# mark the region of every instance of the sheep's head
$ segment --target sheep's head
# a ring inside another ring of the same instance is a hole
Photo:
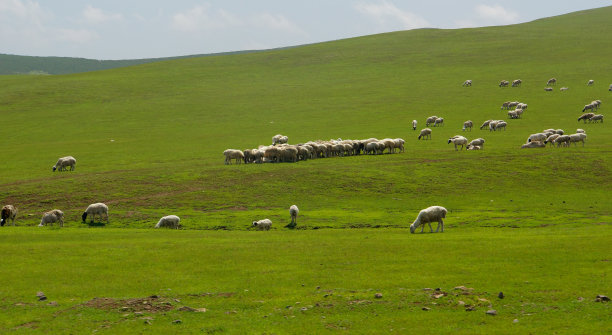
[[[258,225],[258,221],[253,221],[252,224],[253,227],[256,227]]]
[[[55,172],[57,168],[56,166],[53,166],[52,169],[53,172]]]
[[[413,233],[414,233],[417,227],[416,227],[414,223],[410,225],[410,232]]]
[[[82,215],[82,222],[86,222],[87,214],[87,212],[84,212]]]

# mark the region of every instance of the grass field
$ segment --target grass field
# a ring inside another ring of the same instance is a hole
[[[612,134],[606,125],[575,122],[583,106],[596,98],[604,101],[599,112],[607,116],[610,107],[612,6],[511,26],[453,30],[424,29],[371,36],[267,52],[177,60],[91,73],[55,76],[0,76],[3,157],[0,172],[1,203],[18,207],[17,227],[0,228],[0,266],[6,279],[0,290],[0,331],[71,333],[108,332],[319,333],[325,330],[364,333],[419,331],[425,333],[610,333],[610,304],[592,302],[597,294],[610,295],[610,256]],[[250,149],[266,143],[278,132],[289,136],[290,144],[320,139],[405,138],[407,151],[403,154],[319,159],[289,164],[223,165],[223,149]],[[510,99],[530,105],[521,120],[509,120],[506,132],[472,131],[466,137],[486,139],[484,151],[456,152],[446,139],[460,133],[464,120],[508,119],[499,106]],[[547,128],[586,129],[586,146],[519,150],[529,135]],[[407,228],[421,208],[436,204],[449,209],[445,234],[410,235]],[[79,222],[82,211],[92,202],[105,202],[110,207],[110,225],[95,229]],[[422,129],[429,115],[444,116],[446,126],[434,129],[432,141],[418,141],[410,123],[415,118]],[[42,213],[57,207],[66,213],[66,228],[36,228]],[[185,231],[151,231],[160,215],[179,214]],[[74,172],[51,173],[51,165],[67,154],[79,160]],[[475,312],[466,312],[452,288],[461,284],[474,289],[465,302],[475,306]],[[300,208],[299,231],[282,229],[289,222],[288,207],[295,202]],[[250,221],[266,217],[274,222],[273,232],[250,232]],[[521,88],[498,88],[499,80],[523,79]],[[36,301],[36,291],[44,291],[58,306]],[[545,82],[552,77],[559,79],[554,92],[544,92]],[[440,288],[450,295],[436,300],[426,288]],[[182,306],[209,309],[205,313],[178,311]],[[155,306],[138,299],[153,295],[158,295]],[[154,308],[151,312],[132,306],[137,303]],[[473,79],[472,88],[460,86],[465,79]],[[499,312],[495,317],[483,313],[491,307]],[[496,297],[500,290],[508,296],[502,301]]]

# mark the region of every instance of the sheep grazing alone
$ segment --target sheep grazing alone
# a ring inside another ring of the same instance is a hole
[[[507,87],[509,85],[509,81],[505,80],[502,80],[499,85],[499,87]]]
[[[52,171],[55,172],[56,170],[61,171],[67,171],[69,166],[71,172],[75,169],[76,161],[75,157],[69,156],[65,156],[67,157],[62,157],[58,159],[57,163],[52,167]]]
[[[603,120],[604,116],[601,114],[597,114],[593,116],[589,119],[589,122],[598,123],[600,120],[603,124]]]
[[[472,80],[466,80],[463,84],[462,86],[466,87],[471,86],[472,86]]]
[[[63,220],[64,214],[61,210],[57,209],[54,209],[54,210],[44,213],[40,223],[38,227],[41,227],[49,224],[54,225],[52,224],[59,221],[60,227],[63,227]]]
[[[428,138],[431,139],[431,135],[432,131],[430,128],[425,128],[420,131],[420,136],[419,134],[418,139],[419,141],[422,137],[424,140]]]
[[[517,87],[521,85],[522,84],[522,80],[520,79],[515,79],[517,80],[513,80],[512,85],[512,87]]]
[[[546,146],[543,142],[537,141],[533,141],[522,145],[521,148],[521,149],[526,148],[542,148]]]
[[[12,223],[13,226],[15,226],[14,221],[17,214],[17,209],[12,205],[6,205],[2,208],[1,213],[0,226],[4,226],[6,223],[8,219],[10,219]]]
[[[562,87],[561,86],[560,91],[566,91],[570,88],[566,87]]]
[[[556,85],[557,80],[556,78],[552,78],[548,80],[546,85],[548,85],[546,86]]]
[[[243,160],[244,162],[244,153],[240,150],[230,149],[226,149],[223,153],[225,157],[225,163],[223,164],[227,165],[231,164],[232,159],[236,160],[236,164],[241,164]]]
[[[592,80],[590,80],[587,82],[587,86],[592,86],[594,84],[594,80],[590,79]]]
[[[470,120],[466,121],[465,121],[463,125],[462,131],[466,131],[464,130],[469,129],[469,131],[471,131],[473,127],[473,122]]]
[[[546,91],[548,92],[553,91],[553,88],[551,87],[546,87],[545,90]]]
[[[82,215],[82,222],[85,223],[88,215],[91,219],[90,223],[94,223],[95,217],[97,214],[99,217],[101,222],[105,216],[107,224],[109,223],[108,212],[108,206],[103,203],[96,203],[89,205],[86,210]]]
[[[421,232],[422,234],[425,224],[428,224],[430,228],[430,232],[433,232],[431,222],[438,222],[438,225],[436,231],[444,232],[444,226],[443,219],[446,217],[447,211],[444,207],[438,206],[432,206],[427,208],[420,211],[417,217],[414,221],[410,226],[411,233],[414,233],[417,228],[421,225]]]
[[[180,225],[180,219],[178,216],[174,215],[169,215],[161,218],[155,226],[155,228],[164,228],[179,229]]]
[[[285,227],[291,228],[295,228],[295,227],[297,224],[297,217],[299,213],[299,210],[297,206],[296,205],[292,205],[291,207],[290,205],[289,211],[291,219],[291,222]]]
[[[272,221],[266,218],[266,219],[261,220],[252,222],[252,226],[256,228],[258,230],[270,230],[272,223]]]
[[[413,120],[412,123],[413,130],[416,130],[417,126],[417,121],[415,120]]]
[[[583,120],[585,124],[587,120],[588,120],[596,114],[593,113],[583,113],[578,119],[577,121]]]
[[[456,148],[460,145],[461,146],[461,150],[463,150],[464,146],[466,146],[468,142],[467,138],[464,137],[459,135],[457,135],[448,139],[448,144],[453,143],[455,147],[455,150],[458,151],[458,148]]]

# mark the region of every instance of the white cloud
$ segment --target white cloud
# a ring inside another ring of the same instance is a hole
[[[94,40],[98,38],[97,34],[88,30],[82,29],[74,30],[76,29],[69,29],[59,28],[57,29],[53,29],[56,40],[61,41],[71,42],[80,44],[89,42]]]
[[[518,21],[520,15],[516,12],[506,9],[500,5],[495,5],[491,6],[482,4],[475,7],[475,11],[480,18],[499,24],[507,24],[519,22]]]
[[[385,0],[376,3],[362,2],[355,5],[354,8],[358,11],[378,21],[381,26],[388,27],[397,27],[398,25],[402,29],[412,29],[430,26],[429,22],[425,19],[413,13],[400,9],[392,3]]]
[[[254,26],[258,27],[287,32],[300,34],[303,35],[308,35],[295,24],[288,19],[283,15],[267,13],[263,13],[261,14],[255,15],[251,18],[251,22]]]
[[[83,10],[82,14],[85,22],[95,24],[104,23],[104,22],[121,20],[123,18],[122,14],[116,13],[112,13],[106,12],[101,9],[93,7],[89,5]]]
[[[34,2],[29,0],[25,1],[17,0],[0,0],[0,16],[5,22],[9,20],[16,21],[25,22],[30,25],[41,26],[43,21],[53,16],[49,13],[44,11],[37,2]]]

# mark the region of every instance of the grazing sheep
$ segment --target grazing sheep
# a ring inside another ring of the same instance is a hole
[[[462,86],[466,87],[468,86],[472,86],[472,80],[466,80],[463,84]]]
[[[542,148],[546,146],[543,142],[539,141],[533,141],[522,145],[521,148],[521,149],[526,148]]]
[[[517,87],[521,85],[522,84],[522,80],[520,79],[515,79],[517,80],[513,80],[512,85],[512,87]]]
[[[531,134],[528,138],[527,143],[535,141],[539,141],[542,142],[546,141],[547,137],[546,133],[538,133],[534,134]]]
[[[580,120],[583,120],[585,124],[587,120],[588,120],[596,114],[593,113],[584,113],[577,119],[578,123]]]
[[[287,147],[281,148],[280,153],[281,161],[284,162],[297,162],[297,156],[298,152],[297,148],[290,146],[291,147]]]
[[[502,80],[499,85],[499,87],[507,87],[509,85],[509,81],[505,80]]]
[[[261,220],[252,222],[252,226],[256,228],[258,230],[270,230],[272,223],[272,221],[266,218],[266,219]]]
[[[545,91],[550,92],[548,91],[553,91],[553,88],[551,87],[547,87],[546,86]]]
[[[400,153],[405,152],[405,148],[404,146],[405,142],[406,141],[401,138],[397,138],[393,140],[395,143],[395,148],[399,149],[399,151]]]
[[[431,116],[426,119],[426,126],[428,127],[431,125],[429,124],[434,124],[438,117],[436,116]]]
[[[576,133],[585,133],[585,130],[580,128],[579,127],[576,131]]]
[[[492,120],[488,120],[484,122],[483,123],[480,127],[480,130],[487,129],[485,128],[489,127],[490,122],[494,121]]]
[[[296,205],[292,205],[289,210],[291,221],[286,227],[289,228],[295,228],[295,227],[297,224],[297,217],[299,213],[299,210],[297,206]]]
[[[417,228],[421,225],[421,232],[422,234],[425,224],[428,224],[430,228],[430,232],[433,232],[431,222],[438,222],[438,225],[436,231],[444,232],[444,226],[443,219],[446,217],[447,211],[444,207],[438,206],[432,206],[427,208],[420,211],[417,217],[414,221],[410,226],[411,233],[414,233]]]
[[[562,146],[560,145],[568,146],[570,142],[570,136],[568,135],[561,135],[555,139],[553,143],[556,143],[558,148],[559,147]]]
[[[466,121],[465,121],[463,125],[462,131],[466,131],[464,130],[469,129],[469,131],[471,131],[473,127],[473,122],[470,120]]]
[[[552,134],[549,136],[547,138],[544,142],[544,144],[552,143],[551,144],[552,147],[554,144],[554,140],[563,134],[558,134],[554,133],[556,134]]]
[[[610,84],[609,88],[609,92],[610,90],[612,93],[612,84]]]
[[[468,144],[466,150],[481,150],[482,148],[481,146],[473,145]]]
[[[85,223],[86,221],[87,216],[89,215],[91,219],[90,223],[94,223],[95,217],[97,214],[99,217],[101,222],[105,216],[106,218],[107,225],[109,223],[108,210],[108,206],[103,203],[95,203],[90,205],[89,205],[86,210],[82,215],[82,222]]]
[[[509,105],[511,102],[509,101],[507,101],[503,103],[500,109],[502,110],[507,109],[505,110],[509,109]]]
[[[570,88],[566,87],[562,87],[561,86],[560,91],[566,91]]]
[[[507,114],[510,119],[518,119],[519,117],[518,112],[517,114],[516,110],[511,110],[510,112],[509,110]]]
[[[377,142],[370,142],[365,145],[365,148],[364,152],[366,155],[369,154],[371,155],[376,154],[377,148]]]
[[[546,85],[548,85],[546,86],[556,85],[557,80],[556,78],[552,78],[548,80]]]
[[[455,147],[456,151],[458,151],[458,148],[456,148],[460,145],[461,146],[461,150],[463,150],[464,146],[466,146],[468,142],[467,138],[464,137],[459,135],[457,135],[448,139],[448,144],[453,143]]]
[[[227,165],[231,164],[231,160],[235,158],[236,164],[240,164],[244,159],[244,153],[240,150],[230,149],[226,149],[223,153],[225,157],[225,165]]]
[[[597,106],[595,104],[591,103],[586,105],[585,105],[582,111],[583,113],[587,110],[591,110],[596,109]]]
[[[412,123],[413,130],[416,130],[417,126],[417,121],[415,120],[413,120]]]
[[[180,219],[178,216],[174,215],[169,215],[161,218],[155,226],[155,228],[163,228],[163,227],[175,229],[179,229],[180,227]]]
[[[554,132],[557,134],[562,135],[564,134],[564,130],[562,129],[556,129]]]
[[[56,171],[57,168],[58,170],[59,171],[67,171],[67,168],[70,167],[70,171],[74,171],[76,163],[76,159],[74,157],[70,156],[65,156],[67,157],[62,157],[58,159],[57,163],[52,167],[52,172]]]
[[[515,101],[511,102],[509,102],[508,105],[508,109],[516,108],[519,104],[519,102]]]
[[[0,226],[4,226],[6,223],[8,219],[10,219],[12,223],[13,226],[15,226],[14,221],[17,214],[17,209],[12,205],[6,205],[2,208],[1,213]]]
[[[590,79],[592,80],[590,80],[587,82],[587,86],[592,86],[594,84],[594,80]]]
[[[284,144],[288,143],[288,137],[280,134],[276,134],[278,135],[273,136],[272,141],[272,145],[280,144]]]
[[[572,143],[574,143],[576,147],[577,146],[576,142],[582,142],[584,148],[586,136],[586,134],[582,133],[575,133],[577,134],[573,134],[569,135],[569,141],[568,145]]]
[[[439,125],[442,126],[444,125],[444,119],[442,118],[437,118],[435,121],[433,126],[436,127]]]
[[[469,142],[468,147],[471,146],[478,146],[481,150],[484,146],[485,140],[481,138],[477,138]]]
[[[41,227],[46,225],[49,224],[53,225],[53,223],[58,222],[60,223],[60,227],[63,227],[63,220],[64,214],[61,210],[57,209],[54,209],[54,210],[44,213],[40,223],[38,226]]]
[[[597,114],[593,116],[589,119],[589,122],[598,123],[598,121],[601,121],[603,124],[603,120],[604,116],[601,114]]]
[[[504,121],[498,121],[495,125],[495,129],[494,129],[495,131],[499,130],[503,128],[504,132],[506,129],[507,123]]]
[[[418,136],[418,140],[419,140],[423,137],[424,140],[428,139],[427,138],[431,139],[431,135],[432,131],[430,128],[425,128],[420,131],[420,135]]]

